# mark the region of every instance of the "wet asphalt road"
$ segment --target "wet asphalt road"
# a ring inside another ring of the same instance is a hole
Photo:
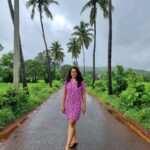
[[[49,98],[49,100],[41,105],[38,110],[34,111],[24,123],[12,133],[8,139],[0,143],[0,150],[65,150],[65,146],[67,137],[67,121],[64,117],[63,113],[61,111],[61,100],[63,91],[62,89]],[[146,142],[140,137],[130,129],[118,121],[91,97],[87,94],[87,111],[85,115],[81,114],[81,118],[78,121],[76,125],[77,135],[78,144],[76,148],[72,148],[72,150],[150,150],[150,144]]]

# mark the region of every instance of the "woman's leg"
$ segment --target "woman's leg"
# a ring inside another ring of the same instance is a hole
[[[77,142],[76,133],[76,123],[75,126],[74,133],[73,136],[71,144],[72,142],[72,144]]]
[[[74,134],[75,129],[75,125],[76,121],[73,121],[69,119],[68,124],[68,137],[66,146],[66,150],[69,150],[69,147]]]

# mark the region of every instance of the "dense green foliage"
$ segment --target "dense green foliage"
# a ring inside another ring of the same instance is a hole
[[[39,83],[30,83],[28,84],[29,86],[30,95],[28,95],[24,93],[22,87],[20,90],[19,94],[17,95],[13,89],[12,86],[12,84],[7,85],[6,83],[0,83],[0,129],[4,128],[7,124],[13,121],[19,117],[30,111],[34,109],[41,103],[47,99],[49,95],[56,91],[62,86],[62,81],[53,80],[53,87],[51,88],[46,84],[42,81],[39,81]],[[3,88],[4,87],[6,88]]]
[[[144,127],[145,129],[150,130],[150,83],[148,82],[144,82],[144,79],[142,75],[138,75],[134,73],[133,73],[132,69],[129,69],[125,71],[123,67],[119,64],[116,69],[112,72],[113,95],[109,96],[108,97],[107,90],[107,82],[108,84],[107,76],[107,72],[101,74],[101,79],[96,81],[96,87],[97,88],[93,89],[90,87],[91,81],[90,74],[88,74],[85,78],[86,83],[88,87],[87,86],[87,90],[91,92],[98,97],[103,101],[113,106],[117,111],[121,112],[129,117]]]

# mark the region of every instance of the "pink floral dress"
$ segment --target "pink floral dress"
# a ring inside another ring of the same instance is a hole
[[[65,109],[64,114],[66,119],[77,120],[80,118],[81,111],[82,107],[82,91],[85,90],[85,83],[86,82],[82,81],[80,86],[78,89],[77,85],[77,81],[75,82],[71,80],[67,83],[65,80],[64,86],[67,90],[67,93],[64,105]]]

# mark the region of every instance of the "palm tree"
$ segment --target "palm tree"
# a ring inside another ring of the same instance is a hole
[[[107,11],[108,4],[108,0],[89,0],[89,3],[88,1],[82,9],[81,12],[82,14],[87,8],[91,8],[90,15],[90,23],[92,27],[94,24],[94,41],[93,56],[93,78],[92,87],[94,90],[95,86],[95,60],[96,44],[96,23],[97,11],[97,7],[100,7],[102,9],[104,17],[107,17],[108,15],[108,9]]]
[[[59,66],[60,66],[60,65],[64,60],[64,56],[65,56],[63,51],[63,47],[62,49],[61,44],[60,45],[58,41],[54,41],[56,42],[53,42],[51,48],[50,46],[50,51],[53,59],[54,59],[56,65]],[[54,66],[54,71],[55,69],[55,64]]]
[[[28,94],[29,94],[28,88],[27,84],[25,71],[24,60],[22,50],[22,46],[20,36],[19,34],[19,40],[20,44],[19,42],[20,46],[19,44],[20,48],[20,58],[21,66],[20,71],[21,69],[21,74],[23,86],[24,91]],[[8,3],[11,16],[13,24],[14,24],[14,12],[11,0],[8,0]]]
[[[111,0],[109,0],[109,28],[108,43],[108,95],[112,95],[112,74],[111,67],[112,69],[111,64],[112,49],[112,7],[113,9]]]
[[[73,65],[78,66],[77,59],[78,58],[81,51],[81,49],[79,48],[81,48],[77,39],[78,38],[71,38],[68,43],[67,45],[68,47],[68,52],[72,54],[72,58],[75,59],[73,61]]]
[[[48,7],[50,6],[48,5],[55,4],[60,4],[57,1],[53,0],[29,0],[27,3],[27,7],[28,7],[32,6],[32,10],[31,17],[33,20],[35,13],[35,8],[37,7],[39,12],[41,25],[42,29],[43,38],[45,46],[46,51],[46,55],[48,64],[48,77],[49,85],[52,86],[50,76],[51,72],[50,74],[51,71],[50,68],[51,70],[50,65],[50,58],[48,53],[48,49],[46,40],[45,35],[43,23],[43,12],[45,12],[46,16],[49,18],[53,19],[52,13],[51,12]]]
[[[90,32],[94,30],[90,28],[89,29],[89,24],[84,22],[85,21],[81,21],[79,26],[75,26],[74,29],[75,30],[73,34],[71,34],[77,36],[78,41],[80,44],[83,51],[83,65],[84,63],[83,67],[84,65],[83,70],[83,74],[85,77],[85,59],[84,46],[87,50],[89,46],[92,41],[93,34]]]
[[[13,81],[15,92],[18,93],[19,91],[19,79],[20,63],[20,49],[19,42],[20,44],[19,39],[19,0],[15,0],[14,3],[14,61],[13,76]]]

